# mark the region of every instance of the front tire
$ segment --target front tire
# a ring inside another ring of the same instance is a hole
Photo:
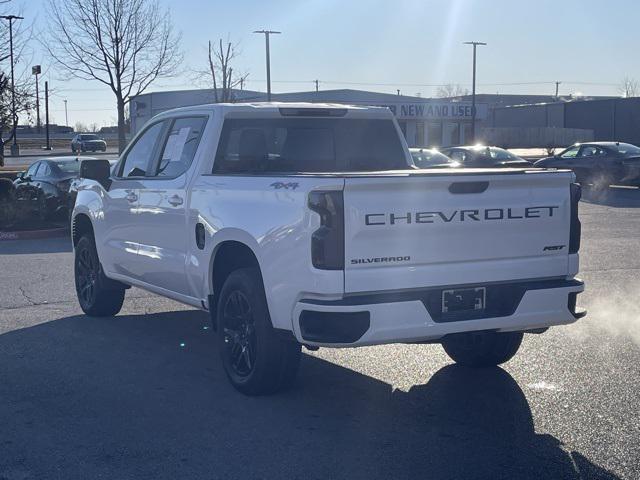
[[[470,332],[446,336],[442,341],[442,346],[451,359],[461,365],[478,368],[491,367],[507,362],[517,353],[523,338],[523,332]]]
[[[223,284],[217,304],[216,318],[218,322],[218,344],[226,374],[233,386],[242,393],[248,395],[260,395],[271,394],[285,389],[290,386],[296,376],[301,355],[301,346],[297,342],[279,336],[272,326],[259,270],[255,268],[242,268],[232,272]]]
[[[74,267],[76,291],[80,306],[85,314],[97,317],[114,316],[121,310],[125,295],[125,289],[119,287],[117,283],[110,280],[105,276],[100,263],[93,237],[89,235],[83,235],[75,248],[75,256]]]

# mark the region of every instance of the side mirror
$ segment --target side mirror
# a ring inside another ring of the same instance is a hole
[[[95,160],[82,160],[80,166],[80,177],[82,178],[94,180],[101,184],[107,191],[111,184],[110,174],[111,175],[110,167],[111,168],[109,161],[104,159],[99,159]]]

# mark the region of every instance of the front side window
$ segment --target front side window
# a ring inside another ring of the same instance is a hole
[[[177,177],[186,171],[192,163],[207,119],[203,117],[189,117],[175,120],[168,134],[159,163],[154,175],[160,177]]]
[[[577,155],[579,150],[579,146],[575,146],[569,148],[560,154],[560,157],[566,159],[575,158]]]
[[[272,118],[268,119],[229,119],[225,121],[213,168],[213,173],[279,173],[392,170],[409,168],[398,132],[392,120],[347,119],[343,118]]]
[[[449,157],[455,161],[462,163],[464,163],[467,158],[466,152],[463,150],[454,150],[450,153]]]
[[[590,146],[583,146],[581,150],[580,151],[580,157],[592,157],[602,155],[606,152],[599,147],[595,146],[588,145]]]
[[[497,147],[491,147],[490,150],[490,156],[494,159],[500,161],[504,161],[519,160],[515,155],[508,151]]]
[[[148,168],[153,159],[154,154],[157,150],[156,146],[163,130],[164,122],[158,122],[150,127],[139,137],[127,153],[120,172],[120,177],[140,177],[145,176]]]

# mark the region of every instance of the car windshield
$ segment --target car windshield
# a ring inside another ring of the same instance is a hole
[[[634,145],[626,143],[621,143],[617,144],[617,149],[619,153],[626,157],[639,156],[640,156],[640,148]]]
[[[416,166],[420,168],[427,168],[431,166],[444,164],[449,163],[454,163],[450,158],[435,149],[420,149],[418,150],[411,150],[411,154],[413,159]]]
[[[98,140],[99,138],[97,135],[93,134],[82,134],[84,135],[80,135],[80,139],[84,141],[87,140]]]
[[[66,160],[64,161],[59,161],[55,163],[59,170],[64,173],[78,173],[79,171],[80,162],[76,160]]]

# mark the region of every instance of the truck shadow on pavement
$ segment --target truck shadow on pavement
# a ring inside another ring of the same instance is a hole
[[[604,189],[596,189],[586,185],[582,190],[582,201],[587,203],[620,208],[631,208],[640,207],[640,189],[636,188],[629,188],[611,187]]]
[[[503,369],[471,370],[449,364],[407,392],[393,389],[386,383],[310,355],[304,355],[298,382],[291,391],[271,397],[249,398],[236,393],[224,378],[207,316],[191,310],[144,315],[124,315],[109,319],[72,316],[0,335],[0,479],[27,478],[85,479],[90,478],[185,478],[318,478],[577,479],[618,479],[577,452],[566,451],[555,437],[535,432],[530,405],[516,381]]]
[[[72,242],[70,236],[63,236],[59,237],[36,240],[16,240],[4,241],[0,243],[0,253],[5,255],[24,254],[57,253],[72,252]]]

